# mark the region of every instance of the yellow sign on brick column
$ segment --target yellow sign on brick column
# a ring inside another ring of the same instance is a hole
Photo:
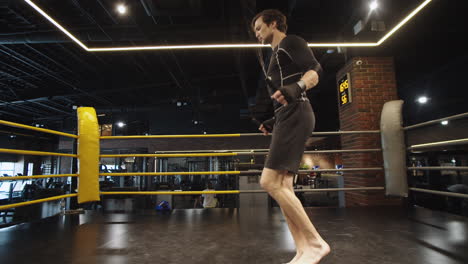
[[[339,78],[338,84],[339,94],[340,106],[343,106],[351,102],[351,91],[350,78],[349,73],[346,73],[340,80]]]

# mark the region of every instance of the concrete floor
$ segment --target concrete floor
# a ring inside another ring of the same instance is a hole
[[[75,264],[174,263],[283,263],[289,261],[294,255],[294,244],[281,213],[278,208],[268,209],[251,208],[241,209],[216,209],[192,209],[176,210],[167,214],[158,214],[152,211],[129,213],[105,213],[88,211],[80,215],[55,216],[40,221],[0,229],[0,262],[9,264],[20,263],[45,263],[52,264],[71,263]],[[308,213],[319,231],[331,246],[333,252],[320,263],[373,264],[455,264],[468,263],[468,219],[461,217],[419,208],[406,209],[391,207],[375,208],[362,208],[333,209],[325,208],[307,208]]]

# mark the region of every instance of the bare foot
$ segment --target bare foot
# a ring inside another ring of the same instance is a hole
[[[299,259],[302,254],[303,253],[298,251],[295,256],[290,262],[284,264],[291,264],[296,263],[294,262],[298,260],[296,259]]]
[[[304,251],[295,262],[289,262],[292,264],[318,264],[322,259],[323,258],[330,253],[330,248],[328,244],[324,241],[323,241],[319,247],[312,247]]]

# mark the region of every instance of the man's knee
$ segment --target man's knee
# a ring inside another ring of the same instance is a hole
[[[283,187],[283,176],[281,171],[274,170],[270,169],[264,169],[260,182],[261,187],[268,192],[272,192],[279,189]]]
[[[294,178],[294,176],[290,175],[288,175],[284,177],[283,178],[282,182],[283,186],[290,188],[294,187],[293,186]]]
[[[262,177],[260,181],[260,185],[265,191],[270,192],[274,191],[280,188],[281,187],[281,183],[275,182],[277,181],[272,181],[264,177]]]

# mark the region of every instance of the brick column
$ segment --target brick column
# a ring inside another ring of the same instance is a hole
[[[340,128],[342,131],[359,130],[379,130],[380,116],[384,102],[398,99],[396,86],[394,65],[392,57],[355,57],[348,62],[337,74],[337,81],[347,74],[349,77],[351,101],[344,105],[339,104]],[[377,192],[346,192],[346,206],[360,206],[394,204],[399,200],[386,198],[383,191]],[[383,172],[373,171],[368,172],[346,172],[344,175],[345,183],[345,187],[367,187],[384,186],[384,176]],[[382,153],[371,152],[373,153],[351,153],[342,155],[344,168],[364,167],[383,167]],[[342,149],[360,149],[381,148],[380,139],[380,134],[357,134],[353,135],[343,135],[341,139]],[[339,95],[338,101],[341,102],[341,96]]]

